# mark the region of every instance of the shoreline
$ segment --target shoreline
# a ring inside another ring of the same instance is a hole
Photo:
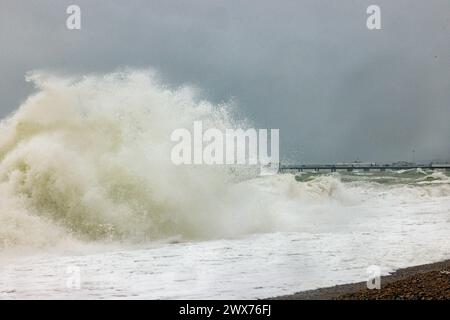
[[[431,300],[435,299],[444,300],[450,300],[450,259],[444,261],[398,269],[389,275],[381,276],[381,289],[368,290],[365,282],[352,283],[298,292],[293,294],[269,298],[271,300],[393,300]]]

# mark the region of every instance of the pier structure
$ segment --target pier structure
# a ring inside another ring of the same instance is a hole
[[[287,172],[292,172],[317,171],[315,172],[324,171],[329,171],[333,172],[340,171],[346,171],[350,172],[356,170],[364,171],[367,172],[373,170],[381,171],[392,170],[392,171],[416,169],[431,170],[445,170],[450,171],[450,164],[419,164],[403,165],[387,164],[383,165],[373,164],[368,165],[348,164],[330,164],[316,165],[312,164],[298,165],[280,165],[279,169],[280,173]]]

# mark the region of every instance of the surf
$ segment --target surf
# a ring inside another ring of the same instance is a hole
[[[370,181],[357,182],[353,185],[343,183],[339,175],[319,175],[305,181],[297,181],[293,175],[260,176],[253,167],[174,165],[170,158],[173,143],[170,138],[173,129],[191,127],[195,121],[202,121],[204,129],[216,128],[220,130],[250,127],[251,121],[234,117],[233,106],[225,104],[216,105],[204,99],[197,89],[185,85],[174,89],[160,81],[156,73],[148,70],[117,72],[103,75],[61,76],[43,72],[30,73],[27,79],[35,85],[36,91],[9,117],[0,123],[0,248],[69,246],[80,242],[115,241],[148,242],[176,237],[195,240],[234,237],[255,233],[287,231],[306,231],[318,224],[325,228],[338,220],[352,219],[348,207],[359,203],[371,186]],[[447,195],[448,185],[442,185],[442,194]]]

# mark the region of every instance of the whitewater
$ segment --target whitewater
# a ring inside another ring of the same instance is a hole
[[[11,116],[1,120],[0,132],[0,298],[71,298],[153,298],[194,298],[263,298],[331,285],[366,280],[367,266],[378,265],[384,274],[398,268],[450,258],[450,180],[448,173],[436,171],[310,173],[261,176],[257,168],[238,166],[174,165],[170,160],[172,143],[170,136],[174,129],[191,127],[194,121],[202,121],[205,128],[225,129],[251,127],[251,122],[236,117],[233,104],[215,105],[203,99],[197,89],[187,86],[174,88],[162,83],[153,71],[125,71],[105,75],[61,76],[43,72],[31,72],[27,78],[37,89]],[[74,269],[79,273],[80,287],[74,288],[67,285]]]

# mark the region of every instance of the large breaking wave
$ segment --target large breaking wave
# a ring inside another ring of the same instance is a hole
[[[319,176],[299,184],[291,175],[257,177],[252,170],[232,170],[225,166],[174,166],[170,160],[171,141],[170,134],[175,128],[190,128],[195,120],[202,120],[205,127],[232,128],[245,125],[242,121],[238,123],[230,114],[230,108],[225,105],[218,106],[200,99],[193,89],[186,87],[171,89],[161,84],[151,72],[121,72],[103,76],[59,77],[43,73],[33,73],[28,78],[36,85],[37,93],[32,96],[10,117],[2,121],[0,129],[0,247],[23,246],[46,246],[68,241],[117,240],[125,239],[142,241],[172,237],[195,238],[229,237],[248,233],[293,230],[301,230],[311,224],[331,222],[338,215],[341,208],[361,200],[335,175]],[[448,185],[444,195],[450,194]]]

